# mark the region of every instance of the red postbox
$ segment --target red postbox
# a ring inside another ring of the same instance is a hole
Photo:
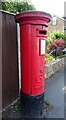
[[[37,96],[45,95],[44,94],[44,78],[45,78],[44,76],[45,72],[44,74],[45,62],[45,53],[46,41],[45,43],[46,38],[46,34],[47,30],[46,32],[47,23],[50,22],[51,16],[51,15],[45,12],[39,11],[24,11],[26,12],[22,12],[16,15],[15,17],[16,23],[17,21],[20,25],[20,45],[21,49],[20,47],[21,53],[21,92],[22,100],[24,96],[24,101],[26,101],[26,97],[31,98],[35,98],[35,96],[38,100]]]

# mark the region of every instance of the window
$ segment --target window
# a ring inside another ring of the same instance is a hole
[[[66,31],[66,26],[64,26],[64,31]]]
[[[53,16],[52,21],[52,25],[56,25],[57,23],[57,17],[55,16]]]

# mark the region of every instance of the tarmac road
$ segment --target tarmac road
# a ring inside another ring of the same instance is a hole
[[[65,101],[66,95],[66,80],[65,82],[66,76],[65,78],[66,74],[65,75],[66,72],[66,64],[65,67],[54,75],[52,75],[54,76],[49,79],[45,80],[45,95],[47,100],[53,107],[50,109],[49,110],[47,113],[46,118],[64,118],[64,112],[65,114],[65,119],[66,117],[66,99]]]

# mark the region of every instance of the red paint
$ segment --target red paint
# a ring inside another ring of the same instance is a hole
[[[16,22],[19,22],[20,24],[20,38],[21,54],[21,91],[30,95],[36,95],[40,94],[44,92],[44,77],[45,71],[44,73],[45,63],[45,54],[41,55],[41,40],[45,40],[46,35],[46,31],[47,23],[48,22],[50,21],[51,17],[48,13],[37,11],[28,11],[20,13],[15,16]]]

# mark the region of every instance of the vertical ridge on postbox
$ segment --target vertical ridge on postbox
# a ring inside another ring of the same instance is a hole
[[[44,42],[45,41],[44,36],[44,34],[40,34],[38,37],[39,30],[43,28],[42,27],[41,25],[32,25],[32,51],[31,49],[32,53],[32,95],[36,95],[40,94],[44,92],[44,59],[45,53],[41,54],[40,53],[41,45],[41,41]],[[38,29],[38,32],[37,31]]]
[[[21,47],[20,46],[21,49],[21,79],[22,77],[21,88],[22,92],[24,92],[28,94],[30,94],[31,88],[31,25],[27,24],[28,25],[22,25],[21,28],[20,32],[21,30],[21,36],[20,41],[21,45],[20,43]]]

